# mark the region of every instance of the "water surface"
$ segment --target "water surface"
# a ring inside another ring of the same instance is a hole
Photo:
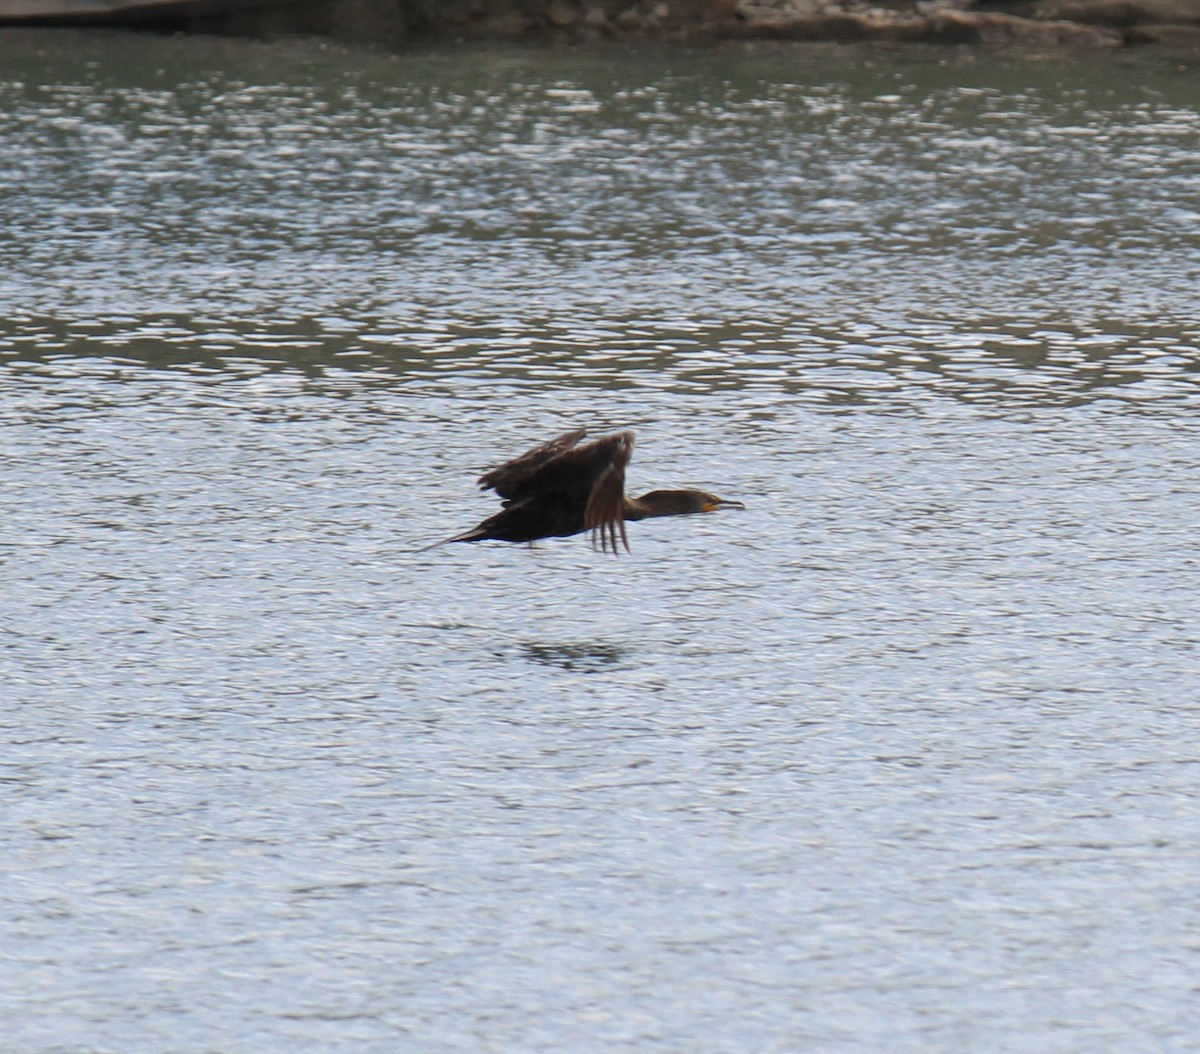
[[[1035,59],[953,52],[449,50],[396,56],[311,45],[12,32],[0,60],[0,480],[5,980],[0,992],[8,1049],[25,1052],[309,1051],[1106,1051],[1194,1049],[1196,1031],[1200,597],[1195,550],[1200,125],[1192,70],[1157,58]],[[630,488],[697,485],[746,502],[746,512],[631,525],[632,554],[613,560],[577,539],[413,551],[491,512],[471,481],[487,465],[577,424],[639,431]]]

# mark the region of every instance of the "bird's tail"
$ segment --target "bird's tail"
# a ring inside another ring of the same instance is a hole
[[[487,537],[486,531],[478,527],[458,535],[438,541],[426,546],[410,551],[413,553],[420,553],[428,551],[441,546],[457,542],[465,542],[481,540]]]

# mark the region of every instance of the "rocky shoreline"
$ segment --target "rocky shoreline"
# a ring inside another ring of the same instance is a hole
[[[132,25],[246,35],[313,33],[344,40],[389,44],[422,39],[541,40],[571,44],[608,39],[646,39],[690,42],[749,41],[865,42],[1108,49],[1147,44],[1200,50],[1200,0],[779,0],[0,0],[0,24]]]
[[[722,31],[727,35],[796,40],[875,41],[898,43],[1009,45],[1060,47],[1114,48],[1143,43],[1163,43],[1192,48],[1200,46],[1200,3],[1195,0],[1035,0],[914,0],[883,5],[853,0],[780,0],[764,2],[736,4],[743,15],[740,31],[736,23]]]
[[[964,44],[1003,46],[1117,48],[1129,45],[1156,43],[1188,48],[1200,48],[1200,0],[878,0],[640,0],[550,0],[535,4],[513,0],[439,5],[441,17],[429,17],[429,30],[473,36],[556,36],[562,39],[640,37],[687,39]]]

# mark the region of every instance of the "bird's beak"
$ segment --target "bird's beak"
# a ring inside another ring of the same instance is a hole
[[[726,508],[730,508],[745,509],[745,505],[738,501],[719,499],[707,503],[702,507],[702,512],[711,512]]]

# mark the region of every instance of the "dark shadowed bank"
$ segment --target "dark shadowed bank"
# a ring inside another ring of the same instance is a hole
[[[74,24],[147,26],[178,30],[253,35],[312,32],[344,40],[393,44],[428,39],[542,40],[574,44],[603,39],[644,38],[693,42],[766,39],[782,40],[1112,48],[1142,44],[1200,48],[1200,0],[805,0],[0,0],[0,24]]]

